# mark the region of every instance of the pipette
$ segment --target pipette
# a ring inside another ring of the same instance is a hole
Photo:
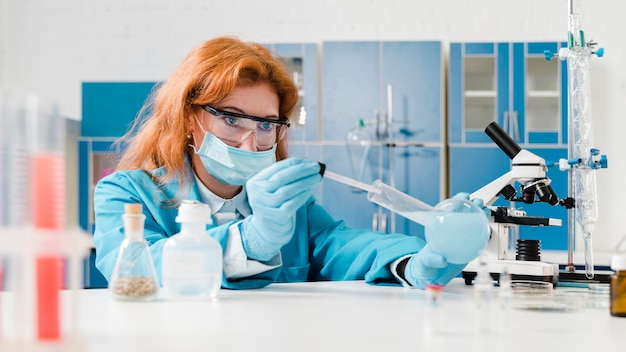
[[[443,201],[433,207],[394,188],[385,184],[380,180],[374,181],[371,185],[325,170],[325,165],[321,164],[322,168],[321,174],[330,179],[368,192],[367,197],[368,201],[375,203],[425,227],[425,237],[431,248],[436,252],[445,256],[449,263],[460,264],[467,263],[478,256],[486,246],[490,233],[488,220],[481,209],[468,200],[461,198],[451,198]],[[452,242],[460,245],[450,246]]]
[[[370,185],[348,177],[340,175],[325,169],[323,176],[327,178],[368,192],[367,197],[368,200],[420,224],[425,226],[431,222],[432,214],[428,214],[433,210],[433,207],[398,190],[385,184],[380,180],[376,180]]]

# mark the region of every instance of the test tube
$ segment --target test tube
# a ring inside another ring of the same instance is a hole
[[[29,315],[29,285],[31,281],[23,278],[32,278],[32,267],[20,252],[23,237],[19,231],[25,228],[29,222],[29,189],[27,180],[29,175],[26,127],[26,123],[23,105],[16,96],[7,93],[0,96],[0,164],[1,168],[0,177],[0,259],[2,263],[1,284],[3,290],[14,290],[16,299],[14,321],[5,324],[14,326],[18,335],[26,336],[30,322]]]
[[[29,149],[30,173],[31,205],[32,211],[31,220],[35,233],[42,234],[48,232],[50,236],[58,235],[65,227],[65,126],[64,121],[54,109],[48,111],[41,109],[37,97],[28,97],[26,101],[26,110],[28,127],[27,131],[30,143]],[[59,293],[62,287],[63,277],[63,260],[60,254],[37,254],[36,265],[36,300],[37,338],[41,340],[57,340],[61,338],[60,323],[60,310]]]
[[[14,228],[24,226],[28,223],[28,186],[27,181],[28,175],[26,126],[24,112],[17,99],[5,93],[5,95],[0,96],[0,164],[2,168],[0,174],[0,228]]]

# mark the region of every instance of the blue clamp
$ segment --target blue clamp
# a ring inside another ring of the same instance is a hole
[[[599,159],[593,157],[597,156],[600,154],[600,150],[596,148],[590,148],[589,152],[592,157],[588,159],[587,165],[593,169],[606,168],[608,167],[608,160],[606,156],[607,155],[600,155]]]
[[[550,61],[555,55],[555,54],[548,50],[545,50],[544,52],[544,56],[546,60]]]
[[[596,163],[598,166],[598,168],[608,168],[608,160],[606,156],[607,155],[601,155],[599,161],[596,162]]]
[[[572,159],[568,159],[567,161],[569,165],[576,165],[582,163],[582,159],[578,158],[570,158]]]
[[[598,49],[594,51],[594,54],[599,57],[602,57],[604,54],[604,48],[598,48]]]

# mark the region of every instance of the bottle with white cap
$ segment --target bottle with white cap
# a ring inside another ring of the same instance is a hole
[[[212,223],[211,214],[208,205],[197,201],[184,200],[180,205],[176,222],[181,223],[181,231],[167,240],[163,248],[162,261],[162,277],[163,291],[165,298],[183,299],[188,298],[212,298],[216,297],[221,287],[222,277],[222,267],[223,253],[219,242],[206,233],[206,225]]]
[[[626,317],[626,252],[624,249],[620,250],[621,245],[626,243],[626,235],[617,246],[616,254],[613,255],[611,259],[611,268],[615,273],[611,276],[610,289],[610,315],[618,317]]]

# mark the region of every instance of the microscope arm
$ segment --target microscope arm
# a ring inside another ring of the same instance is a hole
[[[494,180],[488,184],[477,190],[470,195],[470,199],[482,199],[485,206],[489,206],[493,204],[499,197],[501,190],[506,186],[511,184],[515,181],[512,176],[513,172],[509,170],[509,172],[505,174]]]

